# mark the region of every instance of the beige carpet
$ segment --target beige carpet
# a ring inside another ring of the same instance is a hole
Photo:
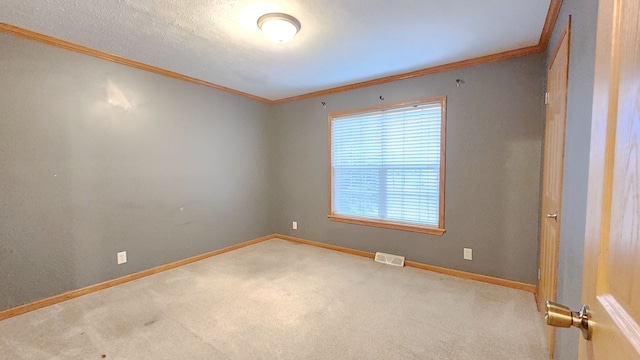
[[[409,268],[400,268],[376,263],[369,259],[279,240],[271,240],[0,322],[0,359],[330,359],[547,359],[541,319],[535,308],[534,296],[530,293]]]

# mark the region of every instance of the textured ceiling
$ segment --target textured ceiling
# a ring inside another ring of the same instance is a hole
[[[320,0],[291,1],[209,0],[1,0],[0,5],[0,22],[6,23],[261,97],[274,100],[353,83],[478,57],[538,44],[550,4],[550,0]],[[272,44],[260,33],[256,23],[258,17],[269,12],[285,12],[299,19],[303,28],[289,44]]]

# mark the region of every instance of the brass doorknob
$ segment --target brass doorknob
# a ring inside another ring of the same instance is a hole
[[[557,220],[558,216],[558,212],[557,211],[553,213],[548,213],[546,214],[546,218],[553,219]]]
[[[558,327],[568,328],[572,326],[579,328],[582,332],[583,337],[587,340],[591,340],[593,329],[589,320],[590,316],[588,306],[584,304],[579,312],[573,312],[567,307],[547,300],[545,307],[545,315],[546,323],[551,326]]]

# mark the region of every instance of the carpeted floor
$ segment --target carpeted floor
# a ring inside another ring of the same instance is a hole
[[[548,359],[540,315],[536,312],[534,298],[530,293],[409,268],[400,268],[376,263],[369,259],[280,240],[264,242],[0,322],[0,359],[359,359]]]

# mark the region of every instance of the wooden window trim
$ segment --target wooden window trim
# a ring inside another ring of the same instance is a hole
[[[333,112],[328,114],[328,156],[327,160],[328,166],[328,217],[331,221],[390,229],[408,231],[441,236],[445,233],[444,217],[445,211],[445,180],[446,158],[446,96],[441,96],[406,102]],[[437,227],[423,226],[410,223],[395,222],[377,219],[361,218],[352,216],[338,215],[333,213],[333,183],[332,160],[332,146],[331,137],[333,120],[337,117],[354,114],[390,109],[437,102],[440,102],[442,107],[440,175],[439,192],[439,218]]]
[[[390,229],[414,232],[422,233],[441,236],[445,233],[445,229],[419,226],[403,223],[369,219],[353,217],[348,217],[337,215],[330,215],[327,216],[331,221],[368,226]]]

